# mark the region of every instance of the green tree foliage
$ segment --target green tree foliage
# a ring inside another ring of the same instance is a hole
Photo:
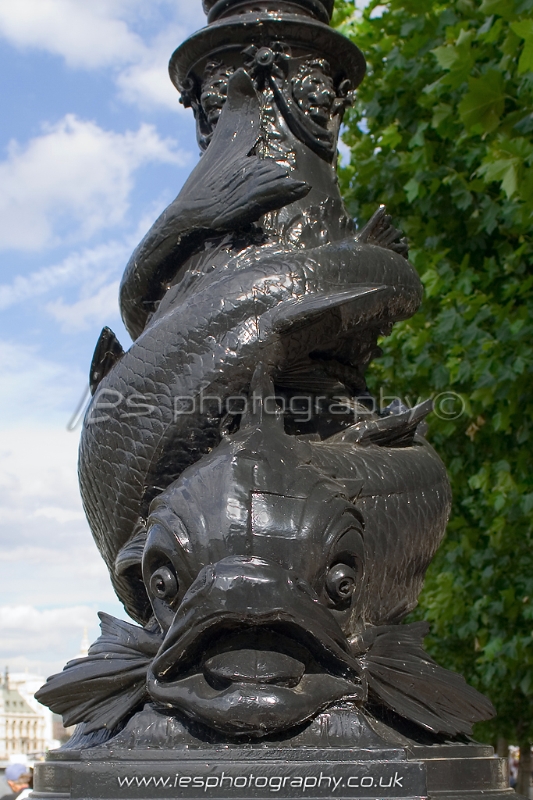
[[[345,202],[355,218],[364,223],[383,202],[411,243],[410,257],[425,286],[425,300],[417,316],[396,326],[392,335],[381,343],[385,354],[370,369],[371,388],[377,393],[380,386],[414,404],[420,397],[437,396],[437,414],[432,415],[429,437],[448,467],[454,495],[454,507],[446,540],[430,569],[417,613],[429,620],[433,631],[427,647],[441,664],[463,673],[469,682],[491,697],[499,713],[497,721],[484,725],[476,734],[491,739],[498,734],[517,742],[533,741],[533,380],[533,246],[531,232],[533,220],[533,0],[373,0],[360,19],[353,18],[353,6],[339,0],[335,22],[363,51],[370,66],[355,107],[348,113],[344,141],[351,149],[351,163],[339,170]]]

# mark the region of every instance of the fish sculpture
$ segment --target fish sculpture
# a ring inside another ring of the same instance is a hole
[[[396,625],[415,605],[425,570],[441,540],[449,510],[450,496],[446,471],[430,445],[416,432],[420,418],[406,411],[391,426],[365,421],[325,440],[287,435],[281,411],[266,413],[267,402],[276,396],[260,364],[251,385],[256,412],[244,415],[238,432],[225,437],[219,446],[187,469],[152,502],[142,554],[142,572],[154,617],[144,629],[103,616],[103,636],[93,646],[87,658],[72,662],[39,693],[70,724],[83,721],[85,734],[104,728],[115,730],[147,701],[232,737],[263,737],[296,727],[341,699],[360,707],[375,697],[392,710],[432,732],[453,735],[470,731],[472,724],[491,712],[490,703],[458,676],[436,665],[420,646],[426,624]]]
[[[328,3],[266,0],[250,7],[235,0],[207,3],[209,25],[184,43],[172,57],[169,70],[186,106],[194,108],[202,156],[176,199],[156,221],[129,261],[120,287],[122,316],[134,343],[125,352],[110,329],[102,331],[89,372],[93,397],[83,425],[79,464],[80,487],[89,524],[117,594],[137,625],[101,614],[102,634],[84,658],[70,662],[38,692],[38,699],[78,728],[69,748],[135,741],[149,747],[192,741],[274,741],[295,736],[325,713],[352,713],[425,732],[431,742],[470,735],[473,724],[494,715],[491,703],[457,675],[438,666],[423,650],[426,623],[401,623],[416,604],[426,570],[444,535],[451,501],[445,467],[422,433],[431,402],[409,409],[398,403],[378,410],[366,387],[365,370],[379,351],[377,339],[417,310],[422,297],[420,280],[407,259],[407,244],[382,207],[358,231],[344,209],[335,174],[336,143],[342,115],[365,71],[364,57],[354,45],[326,25],[332,10]]]
[[[129,593],[115,561],[142,522],[156,493],[220,441],[220,423],[229,398],[246,391],[258,361],[275,364],[279,384],[290,382],[308,391],[313,382],[331,394],[331,387],[340,388],[338,379],[317,375],[317,362],[324,361],[330,373],[337,363],[341,372],[349,372],[359,391],[364,390],[364,371],[379,336],[393,321],[410,316],[417,309],[421,296],[419,277],[401,254],[369,242],[364,234],[290,251],[270,241],[234,253],[223,251],[224,263],[214,266],[211,249],[200,251],[179,281],[169,287],[129,351],[120,355],[106,375],[102,366],[110,357],[108,333],[98,347],[91,375],[101,377],[83,427],[79,466],[81,491],[91,528],[119,592]],[[214,169],[220,174],[218,162],[229,151],[229,163],[245,161],[259,134],[259,99],[249,76],[241,69],[228,81],[228,97],[209,148],[181,193],[187,200],[190,184],[203,186],[211,152],[218,156]],[[168,209],[147,238],[156,253],[164,248],[173,211]],[[141,622],[151,610],[136,584],[126,610]],[[143,242],[126,271],[125,286],[132,263],[139,274],[154,257]],[[280,203],[293,197],[285,193],[284,182],[296,181],[282,174]],[[373,223],[377,230],[383,224],[383,211]],[[131,303],[125,301],[125,321],[131,313]],[[273,160],[271,169],[281,169]]]

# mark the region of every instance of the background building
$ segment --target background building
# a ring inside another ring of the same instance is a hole
[[[34,694],[46,682],[43,676],[26,672],[22,673],[10,673],[6,669],[0,681],[0,768],[10,761],[31,762],[40,758],[50,749],[55,749],[70,738],[74,728],[65,729],[59,716],[54,714],[35,699]],[[85,657],[88,653],[89,643],[85,629],[79,652],[73,658]]]
[[[42,684],[42,680],[39,676],[22,674],[10,676],[6,669],[0,685],[0,760],[7,761],[14,761],[16,757],[23,756],[31,758],[46,751],[52,744],[52,717],[51,712],[38,704],[32,696],[37,687]]]

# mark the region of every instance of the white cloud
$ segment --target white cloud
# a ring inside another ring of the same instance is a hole
[[[35,530],[54,527],[53,523],[58,522],[58,515],[62,512],[66,525],[75,520],[82,520],[85,525],[78,488],[76,471],[78,436],[57,425],[47,427],[39,426],[34,422],[29,421],[24,425],[20,424],[10,430],[3,430],[0,448],[0,496],[2,500],[2,515],[0,527],[4,526],[3,547],[9,549],[21,545],[42,544],[40,537],[34,543],[31,538],[22,542],[13,525],[27,523]],[[47,543],[55,550],[54,539]],[[50,508],[55,510],[54,516],[49,513]]]
[[[158,105],[176,110],[180,109],[177,94],[170,81],[167,69],[168,59],[175,48],[192,32],[205,24],[200,2],[188,2],[184,0],[152,0],[148,5],[142,0],[92,0],[88,3],[77,0],[0,0],[0,35],[17,47],[39,49],[63,58],[70,67],[89,69],[112,67],[123,100],[143,105]],[[146,30],[153,31],[154,27],[160,31],[151,37],[143,36]]]
[[[0,310],[31,301],[55,290],[53,295],[55,299],[40,305],[59,325],[63,333],[76,333],[90,329],[96,331],[104,325],[117,325],[125,350],[131,340],[121,325],[118,301],[119,280],[114,277],[121,273],[135,246],[167,204],[163,201],[156,204],[140,219],[136,229],[121,241],[111,241],[98,246],[71,253],[61,262],[35,271],[25,276],[16,276],[10,283],[0,284]],[[1,343],[0,371],[5,373],[4,391],[0,398],[0,410],[3,406],[8,414],[10,407],[19,406],[20,398],[15,396],[15,392],[21,392],[21,376],[18,370],[15,380],[15,389],[10,389],[12,366],[24,363],[28,365],[26,380],[34,384],[36,371],[44,370],[51,382],[53,376],[52,397],[57,398],[57,389],[68,383],[72,384],[72,374],[40,359],[34,364],[36,348],[14,347],[8,343]],[[78,287],[78,299],[70,302],[62,296],[57,297],[57,291],[66,292],[70,296],[74,295],[73,288]],[[32,408],[34,391],[29,398],[28,407]],[[26,398],[30,387],[25,385],[23,393]],[[70,402],[71,410],[75,408],[74,397]]]
[[[93,287],[102,275],[106,277],[125,264],[139,238],[136,231],[134,236],[130,237],[125,241],[110,241],[98,246],[71,253],[61,262],[35,271],[26,276],[18,275],[10,283],[0,284],[0,309],[6,309],[22,302],[27,303],[29,299],[38,297],[58,287],[64,288],[71,285],[90,282]],[[148,226],[144,225],[143,234]]]
[[[8,147],[8,159],[0,163],[0,247],[33,250],[52,244],[68,229],[70,239],[88,238],[98,230],[119,224],[128,210],[134,171],[148,162],[184,165],[187,156],[177,149],[176,142],[160,138],[153,126],[144,124],[135,132],[118,133],[104,130],[94,123],[69,114],[54,126],[48,126],[43,135],[32,140],[24,147],[13,140]]]
[[[40,609],[30,605],[11,605],[0,606],[0,658],[4,664],[9,663],[11,671],[27,668],[48,676],[53,672],[60,671],[66,662],[77,655],[85,628],[89,634],[89,640],[93,641],[98,635],[98,620],[93,607],[85,605],[78,605],[67,608]]]
[[[63,57],[70,66],[92,68],[131,61],[143,49],[142,41],[115,12],[120,10],[121,4],[107,0],[93,0],[89,3],[76,0],[0,0],[0,32],[16,46],[38,48]]]
[[[67,304],[62,299],[48,303],[45,309],[60,323],[63,332],[75,332],[102,325],[119,314],[118,303],[119,282],[115,281],[100,288],[97,292],[85,297],[71,304]]]
[[[92,621],[92,610],[82,606],[77,606],[66,609],[62,608],[41,610],[27,605],[0,606],[0,627],[4,646],[8,649],[11,645],[10,639],[18,642],[20,628],[24,626],[27,632],[36,636],[42,634],[43,628],[50,630],[57,626],[81,628]]]
[[[185,110],[179,102],[179,94],[171,82],[168,71],[168,64],[170,55],[176,47],[185,37],[186,32],[182,26],[174,25],[156,37],[150,44],[146,46],[135,61],[119,73],[116,79],[121,98],[127,102],[143,107],[161,106],[177,111]]]
[[[0,431],[0,503],[2,510],[0,521],[0,540],[2,544],[0,563],[0,664],[9,664],[11,669],[28,669],[46,674],[59,670],[78,650],[84,627],[88,627],[91,641],[98,635],[96,611],[103,610],[124,618],[124,613],[112,590],[107,570],[94,544],[81,506],[76,471],[78,436],[57,425],[44,426],[30,420],[27,424]]]
[[[2,545],[0,564],[0,604],[58,605],[58,598],[66,605],[90,604],[98,597],[104,604],[115,603],[107,571],[94,544],[83,512],[77,478],[78,434],[67,431],[67,422],[75,408],[86,380],[81,371],[74,371],[39,356],[35,348],[16,346],[4,342],[0,348],[3,390],[0,396],[0,507],[0,541]]]
[[[33,525],[34,534],[47,533],[55,540],[47,547],[28,544],[23,547],[9,545],[3,548],[0,572],[2,577],[1,602],[15,604],[29,603],[38,606],[61,606],[66,608],[78,604],[87,604],[96,609],[119,608],[119,602],[113,593],[108,572],[92,541],[86,525],[56,522],[49,524]],[[33,526],[28,525],[27,531]]]
[[[19,422],[25,426],[30,421],[38,423],[45,430],[51,426],[66,422],[87,380],[84,371],[72,368],[54,361],[39,354],[39,348],[0,341],[0,373],[2,377],[2,390],[0,394],[0,424],[15,428]],[[10,440],[14,448],[19,437],[23,438],[19,454],[15,453],[12,458],[25,458],[24,447],[32,444],[25,440],[24,427],[19,431],[4,431],[0,444],[0,458]]]
[[[71,510],[55,506],[45,506],[37,509],[33,514],[37,517],[44,517],[60,523],[66,523],[81,520],[85,520],[85,516],[81,510]]]
[[[104,610],[117,616],[126,616],[113,592],[107,570],[94,544],[83,513],[76,478],[77,436],[57,427],[43,428],[30,423],[23,428],[0,432],[0,501],[2,508],[0,535],[2,554],[0,561],[0,664],[8,663],[12,669],[29,669],[47,674],[60,668],[77,652],[84,627],[89,627],[91,641],[97,637],[97,610]]]

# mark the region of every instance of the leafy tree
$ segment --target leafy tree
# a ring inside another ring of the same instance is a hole
[[[533,738],[533,397],[533,239],[533,141],[533,0],[372,0],[360,19],[353,18],[353,5],[338,0],[335,22],[362,49],[369,63],[368,75],[359,90],[357,105],[348,113],[343,140],[351,149],[350,163],[340,169],[341,188],[351,214],[363,223],[382,202],[411,242],[410,256],[425,286],[425,299],[418,315],[397,327],[382,344],[384,354],[369,371],[374,392],[381,386],[413,403],[432,394],[436,396],[436,412],[430,422],[430,438],[449,469],[455,502],[446,540],[430,569],[417,613],[430,621],[433,630],[427,646],[439,662],[464,674],[468,681],[490,697],[498,710],[497,719],[478,728],[477,736],[490,740],[502,735],[526,749]]]

